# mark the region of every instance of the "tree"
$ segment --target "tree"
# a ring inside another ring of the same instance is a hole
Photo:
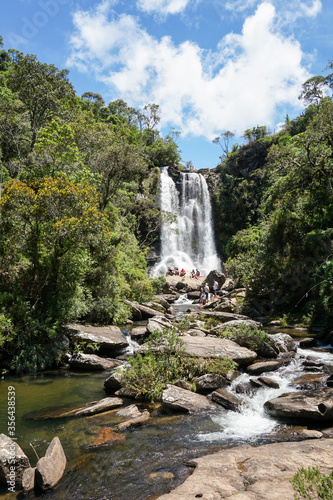
[[[257,126],[250,129],[245,130],[244,133],[243,137],[245,138],[248,143],[256,141],[265,137],[271,134],[271,133],[267,128],[266,126],[258,126],[257,124]]]
[[[221,161],[223,161],[228,156],[229,152],[229,145],[233,139],[234,135],[231,131],[226,131],[212,141],[215,144],[219,144],[222,150],[222,156],[220,156]]]
[[[68,79],[68,75],[69,71],[66,69],[60,70],[53,65],[49,65],[38,61],[35,55],[27,55],[25,56],[21,53],[17,53],[7,77],[7,85],[17,96],[24,104],[29,115],[32,137],[30,146],[32,150],[37,138],[37,132],[42,127],[56,114],[59,116],[68,106],[73,104],[75,95],[73,87]]]
[[[100,204],[101,210],[105,210],[108,204],[112,201],[117,203],[114,199],[118,190],[125,182],[129,182],[137,178],[139,174],[144,172],[144,163],[140,151],[137,146],[123,142],[124,141],[115,140],[103,149],[99,150],[91,161],[91,171],[99,175],[100,178],[99,187],[101,194],[101,199]]]
[[[44,177],[58,177],[64,174],[74,181],[93,180],[90,169],[85,166],[83,162],[83,156],[79,151],[74,139],[74,130],[69,125],[65,124],[61,125],[58,121],[53,120],[50,124],[39,132],[38,137],[33,150],[29,157],[28,163],[21,175],[25,180],[40,179]]]
[[[143,114],[144,124],[147,130],[151,131],[156,129],[156,128],[159,123],[161,118],[160,114],[160,110],[158,105],[152,103],[144,106]]]
[[[301,93],[298,98],[304,101],[307,105],[312,104],[318,104],[325,96],[325,95],[329,89],[333,89],[333,73],[329,73],[326,77],[319,75],[313,77],[309,79],[302,85],[302,89]],[[327,65],[324,70],[333,69],[333,61],[329,61],[328,65]]]
[[[303,101],[307,104],[318,104],[324,96],[324,90],[327,85],[325,77],[321,76],[316,76],[309,79],[302,85],[302,89],[301,93],[298,98]]]

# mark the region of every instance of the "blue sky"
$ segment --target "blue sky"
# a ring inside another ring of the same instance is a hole
[[[70,79],[78,95],[88,91],[100,93],[106,102],[121,98],[138,109],[149,103],[159,104],[162,112],[161,131],[165,136],[172,128],[182,133],[178,141],[184,163],[191,160],[196,168],[214,167],[219,163],[220,147],[212,143],[212,139],[227,129],[234,133],[236,142],[241,143],[244,130],[257,125],[266,125],[272,132],[277,130],[287,114],[292,118],[300,114],[304,108],[298,98],[302,83],[312,75],[321,74],[329,60],[333,60],[333,0],[76,0],[3,0],[1,7],[0,33],[6,49],[13,47],[25,53],[36,54],[39,60],[70,70]]]

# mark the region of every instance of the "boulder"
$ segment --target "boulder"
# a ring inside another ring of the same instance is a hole
[[[279,353],[296,352],[297,348],[297,344],[294,340],[289,334],[283,333],[277,333],[275,334],[269,334],[269,338],[271,339]]]
[[[233,313],[234,311],[234,307],[235,307],[232,301],[226,298],[219,301],[214,308],[214,311],[221,312],[226,312]]]
[[[219,289],[222,287],[226,280],[226,278],[224,274],[216,270],[212,270],[204,280],[201,285],[201,286],[205,286],[206,282],[209,286],[211,291],[213,290],[213,285],[214,281],[217,281],[219,285]]]
[[[105,390],[110,393],[114,393],[120,389],[121,387],[122,370],[117,370],[117,369],[112,372],[112,374],[105,380],[104,385]]]
[[[30,467],[30,463],[28,458],[18,444],[5,434],[0,434],[0,482],[10,488],[14,488],[9,491],[15,491],[15,489],[21,489],[24,471]]]
[[[247,366],[246,370],[249,374],[254,375],[258,375],[263,373],[266,372],[274,371],[281,367],[286,362],[283,360],[274,360],[272,361],[266,361],[254,363],[251,365]]]
[[[135,427],[145,424],[150,418],[150,413],[146,410],[144,410],[141,414],[130,419],[117,425],[117,429],[118,431],[122,431]]]
[[[170,493],[160,496],[158,500],[186,500],[200,498],[208,500],[226,499],[245,500],[291,500],[294,496],[294,491],[290,481],[301,466],[306,469],[320,465],[321,471],[326,475],[333,471],[332,457],[333,439],[322,439],[314,441],[312,439],[295,442],[286,442],[269,444],[258,446],[243,445],[230,448],[191,461],[191,465],[195,467],[194,472],[179,486]]]
[[[234,320],[231,320],[226,322],[221,320],[221,324],[218,325],[211,330],[211,333],[215,334],[218,333],[222,332],[230,328],[231,327],[236,328],[240,326],[243,327],[244,325],[247,327],[254,329],[261,329],[263,325],[260,323],[250,319],[238,319]]]
[[[250,381],[251,385],[255,387],[267,387],[274,388],[278,389],[280,386],[278,383],[267,377],[257,377],[259,378],[253,379],[251,377]]]
[[[35,474],[36,468],[28,467],[30,468],[25,469],[23,473],[22,482],[22,487],[25,493],[26,492],[33,490],[35,486]]]
[[[167,389],[165,389],[162,394],[162,401],[163,405],[176,411],[189,412],[195,412],[211,410],[213,406],[206,397],[181,388],[174,385],[167,384]]]
[[[137,304],[129,301],[124,301],[130,308],[131,315],[131,319],[134,321],[141,321],[142,319],[142,314],[140,310],[137,306]]]
[[[138,408],[135,404],[133,404],[123,408],[116,413],[117,416],[126,417],[136,417],[141,415],[141,413]]]
[[[178,380],[172,385],[174,385],[181,388],[189,391],[193,391],[193,389],[190,383],[184,380]]]
[[[196,388],[197,392],[202,393],[208,393],[218,388],[225,387],[228,383],[227,379],[221,375],[219,374],[210,373],[201,376],[196,379]]]
[[[170,304],[174,303],[180,296],[180,294],[176,292],[172,293],[165,293],[161,296]]]
[[[184,336],[182,338],[187,355],[195,357],[212,358],[229,358],[241,365],[246,365],[251,363],[256,359],[257,355],[256,353],[246,348],[240,346],[234,342],[227,339],[221,339],[213,337],[200,337]]]
[[[163,295],[156,295],[155,297],[155,301],[162,305],[166,311],[169,310],[170,306],[169,302],[166,299]]]
[[[327,427],[329,428],[322,429],[323,436],[327,437],[328,438],[333,438],[333,427]]]
[[[219,389],[212,393],[212,400],[223,407],[227,410],[235,411],[239,411],[242,403],[240,399],[237,396],[227,390]]]
[[[316,347],[318,346],[318,342],[317,339],[313,338],[304,338],[300,340],[299,345],[300,348],[305,348],[305,349],[309,348]]]
[[[238,378],[241,374],[238,370],[229,370],[226,375],[226,379],[230,382],[231,382]]]
[[[152,309],[163,314],[165,313],[168,308],[169,310],[169,303],[167,307],[165,307],[161,304],[160,303],[151,301],[152,302],[148,302],[141,304],[141,306]]]
[[[170,321],[163,317],[156,318],[156,317],[148,320],[146,328],[147,333],[151,334],[155,331],[157,331],[161,332],[166,328],[172,328],[172,323],[171,325]]]
[[[146,326],[139,326],[132,328],[130,331],[130,335],[133,340],[140,340],[145,336],[146,332]]]
[[[88,354],[78,353],[73,355],[69,362],[71,368],[81,370],[89,370],[96,371],[112,369],[121,364],[118,361],[105,359],[93,354]]]
[[[233,279],[231,278],[226,278],[226,279],[221,288],[224,291],[230,291],[234,289],[235,287],[235,283]]]
[[[123,400],[119,398],[115,397],[107,397],[99,401],[90,403],[84,408],[76,412],[74,416],[87,416],[101,413],[115,408],[123,405]]]
[[[208,318],[213,318],[220,321],[220,323],[225,323],[230,322],[235,320],[248,321],[252,321],[249,317],[242,315],[234,313],[225,312],[213,311],[212,311],[205,310],[201,311],[201,316],[204,316]]]
[[[157,310],[152,308],[153,307],[149,307],[139,304],[135,303],[135,307],[140,310],[141,314],[143,320],[151,318],[157,316],[164,316],[164,309],[163,307],[163,312]]]
[[[101,350],[108,352],[118,351],[128,346],[128,342],[119,327],[113,325],[100,327],[81,325],[77,324],[68,325],[69,335],[73,340],[81,340],[86,342],[99,344]]]
[[[291,385],[292,385],[299,389],[304,390],[310,390],[319,387],[324,387],[327,380],[327,375],[319,374],[303,374],[291,383]]]
[[[304,370],[309,371],[324,371],[324,365],[322,361],[315,359],[308,357],[310,358],[306,358],[302,363]]]
[[[333,417],[333,388],[325,387],[307,391],[294,392],[282,395],[265,403],[264,407],[268,414],[274,417],[283,418],[322,421],[330,421]]]
[[[46,452],[45,456],[38,460],[36,467],[36,481],[39,488],[44,492],[53,488],[61,479],[64,473],[66,465],[66,457],[60,441],[58,437],[55,437],[51,442]]]

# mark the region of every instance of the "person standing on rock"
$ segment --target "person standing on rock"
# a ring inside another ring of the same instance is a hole
[[[219,287],[219,285],[217,281],[215,280],[213,284],[214,295],[214,299],[215,299],[219,298],[217,296],[217,291]]]
[[[204,304],[205,296],[204,288],[202,286],[200,289],[200,293],[199,304],[202,305]]]
[[[206,301],[205,302],[207,303],[209,299],[209,287],[208,283],[206,283],[204,289]]]

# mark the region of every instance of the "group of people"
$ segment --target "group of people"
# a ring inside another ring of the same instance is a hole
[[[183,267],[180,271],[178,267],[174,268],[171,267],[167,269],[166,276],[178,276],[182,277],[186,276],[186,271]],[[190,277],[193,278],[197,279],[200,275],[200,272],[197,268],[195,271],[193,268],[190,274]]]
[[[209,300],[210,296],[210,289],[208,283],[204,283],[206,285],[200,288],[200,293],[199,304],[202,305],[206,304]],[[219,284],[215,279],[213,285],[213,290],[214,300],[218,298],[217,296],[217,292],[219,288]]]

